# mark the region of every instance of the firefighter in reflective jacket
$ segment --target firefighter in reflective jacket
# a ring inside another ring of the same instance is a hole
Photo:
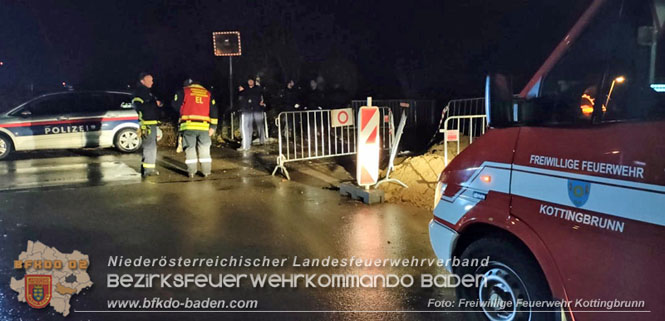
[[[179,129],[182,135],[182,141],[185,152],[187,168],[189,177],[193,178],[197,171],[197,164],[201,162],[201,171],[204,177],[208,177],[211,173],[211,164],[212,160],[210,155],[211,137],[214,133],[218,124],[216,103],[210,92],[198,83],[189,80],[185,82],[185,87],[174,96],[173,104],[174,108],[178,108],[180,112]]]
[[[163,105],[152,93],[150,89],[153,85],[153,77],[148,73],[141,73],[139,76],[139,81],[132,100],[133,105],[139,115],[140,127],[140,135],[142,138],[143,156],[141,168],[142,176],[160,175],[156,168],[157,144],[157,131],[158,121],[160,113],[158,109]]]

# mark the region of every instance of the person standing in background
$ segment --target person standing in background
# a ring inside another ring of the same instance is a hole
[[[281,89],[279,93],[280,111],[292,111],[299,110],[300,106],[299,101],[299,94],[298,90],[295,86],[295,82],[291,79],[287,84],[285,88]]]
[[[241,126],[242,144],[238,151],[245,151],[249,150],[251,146],[254,127],[255,125],[259,134],[260,144],[265,144],[266,140],[266,134],[264,130],[264,112],[265,104],[263,100],[262,88],[254,83],[255,81],[253,77],[249,77],[247,81],[247,88],[240,86],[239,89],[239,96],[238,100],[241,113]]]
[[[324,108],[325,102],[325,97],[323,91],[319,86],[317,80],[312,79],[307,90],[305,94],[305,105],[306,109],[313,110],[319,109],[320,110]]]

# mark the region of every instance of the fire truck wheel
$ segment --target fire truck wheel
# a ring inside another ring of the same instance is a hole
[[[481,275],[479,287],[465,287],[461,285],[456,288],[458,300],[464,299],[468,302],[478,303],[476,308],[468,309],[478,313],[470,313],[466,315],[468,320],[517,321],[555,320],[556,313],[535,312],[538,308],[529,306],[526,302],[533,302],[552,301],[551,291],[539,266],[535,260],[524,247],[508,239],[500,237],[487,237],[473,242],[462,253],[460,259],[475,259],[482,260],[489,257],[489,264],[485,266],[459,267],[455,269],[455,273],[462,277],[466,275]]]

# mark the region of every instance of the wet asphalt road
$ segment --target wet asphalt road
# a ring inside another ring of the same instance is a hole
[[[421,274],[445,273],[438,267],[300,268],[291,266],[295,256],[302,258],[434,258],[428,238],[427,224],[431,216],[429,211],[390,204],[368,206],[343,198],[323,180],[293,171],[294,182],[269,175],[270,165],[254,154],[244,156],[231,150],[215,150],[212,179],[197,178],[190,182],[180,172],[182,155],[164,155],[159,162],[161,176],[143,181],[136,176],[140,160],[140,155],[123,155],[104,151],[32,153],[20,155],[17,160],[0,163],[0,250],[0,320],[59,320],[63,318],[51,308],[35,310],[16,300],[16,293],[9,288],[10,277],[23,277],[24,271],[14,270],[12,264],[29,240],[38,240],[65,253],[78,250],[90,256],[91,265],[88,271],[95,286],[71,298],[71,313],[66,320],[207,320],[232,319],[279,320],[461,320],[460,313],[398,313],[366,311],[436,311],[426,306],[429,299],[454,299],[454,289],[421,288],[418,283]],[[260,273],[411,274],[417,281],[412,288],[316,288],[255,289],[250,286],[228,289],[195,288],[177,289],[115,289],[106,287],[108,273],[209,273],[216,274]],[[107,299],[142,299],[146,298],[247,299],[258,301],[258,311],[297,311],[301,312],[166,313],[162,312],[122,313],[78,311],[108,311]],[[108,267],[110,256],[159,258],[204,257],[286,258],[288,262],[283,268],[130,268]],[[348,311],[344,312],[306,312],[302,311]]]

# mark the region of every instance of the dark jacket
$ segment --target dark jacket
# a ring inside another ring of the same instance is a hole
[[[321,108],[325,106],[325,97],[324,92],[318,89],[313,89],[315,90],[308,89],[305,93],[304,99],[305,101],[305,106],[309,109],[314,109]]]
[[[151,93],[150,89],[139,83],[133,95],[132,103],[134,107],[137,111],[141,120],[144,121],[156,121],[160,119],[160,112],[157,105],[157,98]]]
[[[262,95],[262,88],[256,84],[254,87],[247,86],[243,91],[239,92],[239,96],[238,100],[239,106],[240,111],[245,112],[250,112],[263,111],[263,107],[259,105],[263,98]]]
[[[294,106],[299,103],[299,93],[296,87],[291,88],[285,87],[280,91],[279,96],[280,111],[288,111],[299,110]]]

